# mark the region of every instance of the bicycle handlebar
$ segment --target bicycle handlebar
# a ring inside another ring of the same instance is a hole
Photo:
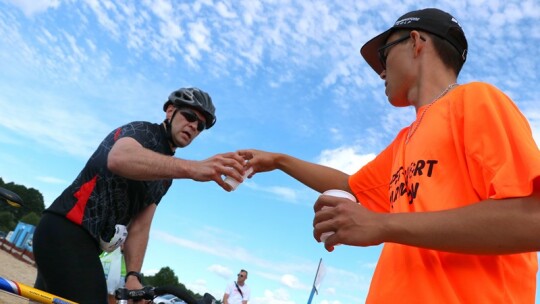
[[[170,286],[153,287],[147,286],[137,290],[129,290],[125,288],[120,288],[115,291],[115,297],[118,301],[119,304],[125,304],[128,300],[132,300],[136,301],[141,300],[152,300],[158,296],[167,294],[171,294],[179,298],[184,301],[188,304],[211,304],[215,303],[215,298],[209,294],[207,292],[202,299],[198,301],[189,294],[185,290],[175,286],[169,285]]]

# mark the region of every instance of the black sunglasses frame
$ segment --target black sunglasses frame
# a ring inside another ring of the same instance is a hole
[[[387,50],[393,46],[394,46],[412,37],[408,34],[407,36],[404,36],[396,40],[385,45],[384,45],[377,50],[380,62],[384,70],[386,70],[386,62],[388,54],[386,51]]]
[[[206,127],[206,123],[198,117],[196,113],[190,110],[186,109],[180,109],[182,110],[178,110],[187,121],[191,123],[197,121],[197,129],[199,132],[203,131]]]
[[[386,70],[386,62],[389,50],[389,48],[398,44],[412,37],[410,31],[407,36],[402,36],[404,37],[399,38],[394,41],[382,46],[377,50],[380,62],[383,68],[383,70]],[[421,40],[426,41],[426,40],[423,36],[419,36]]]

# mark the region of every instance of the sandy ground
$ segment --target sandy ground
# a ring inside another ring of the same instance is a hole
[[[33,286],[37,272],[36,268],[30,264],[22,261],[14,257],[8,252],[4,250],[0,249],[0,276],[6,279],[12,280],[26,285]],[[16,304],[23,303],[27,304],[29,301],[12,295],[2,291],[0,291],[0,303],[12,304]]]

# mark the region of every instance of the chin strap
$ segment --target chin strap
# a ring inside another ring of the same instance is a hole
[[[176,148],[177,147],[178,147],[174,141],[173,142],[172,133],[172,125],[171,123],[175,116],[177,112],[177,110],[175,110],[172,115],[170,120],[166,119],[164,121],[166,133],[167,138],[172,147]]]

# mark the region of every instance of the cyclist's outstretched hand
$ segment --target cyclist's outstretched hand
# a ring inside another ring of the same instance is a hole
[[[231,176],[237,180],[241,180],[246,168],[245,165],[245,159],[237,152],[229,152],[227,153],[217,154],[205,160],[199,161],[193,161],[191,171],[190,169],[192,179],[198,181],[214,181],[226,191],[230,191],[232,190],[230,186],[224,182],[224,176]]]

